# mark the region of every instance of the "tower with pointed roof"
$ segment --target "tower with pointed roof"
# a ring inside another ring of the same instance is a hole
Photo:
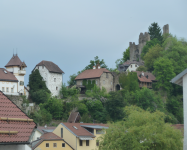
[[[14,75],[18,81],[17,86],[17,91],[13,90],[15,92],[16,92],[21,95],[25,95],[24,92],[24,77],[26,73],[26,72],[25,68],[27,67],[24,61],[21,61],[17,54],[13,54],[13,56],[10,60],[6,65],[5,68],[6,66],[6,70]]]

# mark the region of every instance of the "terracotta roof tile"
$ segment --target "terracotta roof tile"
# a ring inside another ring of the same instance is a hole
[[[79,74],[75,79],[75,80],[84,79],[99,78],[103,73],[104,72],[109,72],[110,73],[110,71],[108,71],[108,70],[104,68],[99,68],[101,69],[94,69],[86,70]]]
[[[45,60],[42,61],[35,66],[44,66],[50,71],[48,72],[61,73],[59,74],[65,73],[58,67],[59,66],[54,63],[50,61],[43,61]]]
[[[29,142],[29,138],[30,138],[32,132],[36,126],[36,124],[32,121],[33,122],[17,121],[13,121],[7,120],[9,121],[1,120],[0,121],[0,131],[18,131],[18,133],[16,134],[4,134],[0,133],[0,143],[19,143],[17,142],[25,143]],[[30,119],[29,117],[10,100],[0,91],[0,117],[17,118]]]
[[[79,114],[80,116],[79,112],[71,112],[70,116],[69,117],[67,122],[70,123],[75,123],[76,119],[78,116]]]
[[[98,126],[108,127],[108,125],[104,124],[100,124],[86,123],[61,123],[63,124],[70,130],[75,134],[78,136],[89,136],[94,137],[94,135],[83,127],[81,126],[85,125]],[[74,126],[78,129],[76,129],[72,126]]]
[[[10,72],[3,68],[0,68],[0,81],[11,81],[18,82],[17,78]],[[5,73],[6,72],[8,73]]]
[[[148,74],[148,79],[150,79],[152,81],[156,81],[156,78],[155,77],[152,73],[144,72],[143,71],[145,78]],[[137,76],[138,76],[143,73],[140,71],[135,71],[133,72],[137,72]]]
[[[13,56],[10,60],[5,67],[14,66],[20,66],[24,65],[26,68],[26,64],[20,60],[18,56],[16,55],[18,54],[14,55]]]

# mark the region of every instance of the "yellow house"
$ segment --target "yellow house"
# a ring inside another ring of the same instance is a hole
[[[33,141],[31,145],[32,149],[33,150],[74,150],[66,141],[58,136],[51,132],[47,133],[45,133],[41,136],[39,140]]]
[[[99,144],[98,138],[103,134],[106,133],[101,129],[106,129],[109,127],[105,124],[100,124],[82,123],[60,123],[56,129],[52,132],[54,133],[65,140],[66,141],[76,150],[94,150],[98,148]]]

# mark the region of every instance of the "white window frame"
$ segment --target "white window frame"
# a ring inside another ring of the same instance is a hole
[[[5,87],[2,87],[2,92],[5,92]]]
[[[14,93],[14,88],[11,88],[11,93]]]
[[[9,87],[6,87],[6,92],[9,92]],[[7,89],[8,89],[8,90],[7,91]]]

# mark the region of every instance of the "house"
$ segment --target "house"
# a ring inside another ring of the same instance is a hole
[[[45,133],[40,137],[41,138],[37,140],[33,142],[32,141],[31,148],[32,146],[32,150],[74,150],[66,141],[58,136],[51,132],[47,133]]]
[[[101,129],[108,129],[108,126],[105,124],[101,124],[83,123],[60,123],[57,127],[53,132],[53,133],[57,135],[66,141],[76,150],[94,150],[98,148],[99,144],[98,138],[103,134],[105,134],[105,131]]]
[[[79,123],[79,122],[81,118],[80,113],[78,112],[71,112],[71,113],[67,121],[69,123]]]
[[[139,62],[134,60],[135,61],[128,60],[122,64],[119,64],[118,67],[119,72],[123,72],[130,71],[128,72],[136,71],[136,69],[140,66],[144,66],[144,63],[143,62]]]
[[[184,119],[184,139],[183,146],[183,150],[186,150],[187,148],[187,141],[186,143],[187,139],[187,69],[184,70],[184,71],[179,74],[170,81],[171,82],[178,85],[183,86],[183,103]]]
[[[76,84],[77,87],[81,88],[81,93],[85,93],[86,89],[85,85],[83,85],[84,80],[88,82],[89,79],[91,81],[91,84],[94,80],[95,82],[95,84],[101,89],[103,87],[105,88],[107,92],[114,91],[114,82],[113,84],[114,79],[113,74],[108,70],[104,68],[101,68],[99,64],[96,65],[98,66],[93,66],[93,69],[86,70],[81,73],[75,78]]]
[[[53,132],[53,130],[57,127],[49,127],[46,125],[44,126],[38,126],[35,131],[33,136],[31,142],[37,140],[46,132]]]
[[[24,76],[26,73],[26,72],[25,68],[27,67],[25,63],[21,61],[17,54],[15,55],[13,55],[13,56],[10,60],[6,65],[6,69],[2,68],[0,68],[0,90],[2,90],[4,94],[9,95],[24,95],[24,89],[25,91],[24,84]]]
[[[45,82],[47,87],[51,92],[53,96],[59,96],[59,93],[62,86],[63,80],[63,76],[64,72],[54,63],[50,61],[43,61],[45,60],[42,61],[35,66],[34,70],[38,69],[40,73],[40,74],[43,78],[43,79]]]
[[[155,77],[152,73],[140,71],[134,71],[137,73],[139,85],[140,88],[145,87],[152,89],[152,84],[155,82],[157,82]]]
[[[30,147],[27,145],[31,143],[30,142],[32,138],[36,125],[33,121],[33,119],[31,119],[16,105],[9,99],[8,99],[6,95],[2,94],[4,93],[0,91],[0,150],[30,150]]]

